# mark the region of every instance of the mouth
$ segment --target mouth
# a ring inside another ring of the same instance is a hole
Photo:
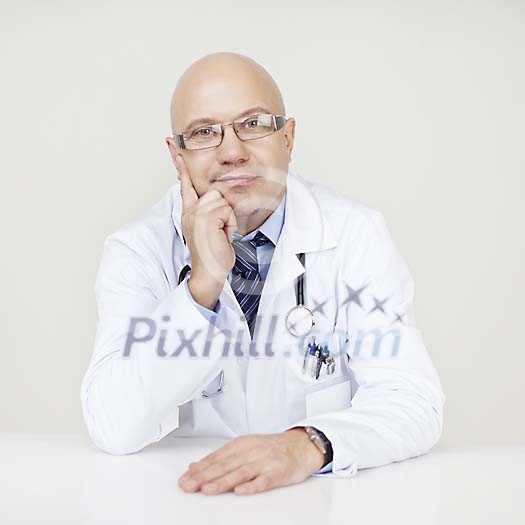
[[[216,182],[229,186],[246,185],[251,183],[260,177],[246,174],[234,175],[236,176],[228,175],[218,178]]]

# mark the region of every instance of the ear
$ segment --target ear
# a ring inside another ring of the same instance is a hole
[[[172,137],[167,137],[166,136],[165,141],[169,150],[174,165],[176,165],[175,162],[177,155],[182,154],[182,149],[178,148],[174,141]]]
[[[291,156],[294,144],[295,134],[295,128],[296,122],[294,118],[291,117],[287,119],[284,129],[284,135],[286,148],[289,156],[289,160],[291,161]]]

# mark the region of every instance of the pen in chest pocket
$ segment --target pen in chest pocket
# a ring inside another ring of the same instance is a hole
[[[327,345],[322,346],[316,343],[315,337],[312,337],[307,345],[303,361],[303,373],[311,376],[318,380],[320,376],[323,365],[326,367],[327,376],[333,374],[335,370],[335,361],[332,356],[331,356]]]

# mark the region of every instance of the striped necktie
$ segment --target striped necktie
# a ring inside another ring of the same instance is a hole
[[[264,283],[261,279],[256,252],[258,247],[271,242],[262,232],[258,231],[254,238],[248,241],[234,240],[232,243],[236,256],[235,264],[232,270],[231,286],[242,310],[245,316],[252,338],[254,330],[256,318],[261,294]]]

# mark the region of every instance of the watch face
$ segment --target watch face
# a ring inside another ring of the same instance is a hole
[[[307,427],[307,432],[311,440],[324,455],[326,455],[327,450],[325,444],[322,439],[317,430],[314,429],[310,427]]]
[[[315,436],[314,442],[322,452],[325,456],[326,454],[326,448],[320,437]]]

